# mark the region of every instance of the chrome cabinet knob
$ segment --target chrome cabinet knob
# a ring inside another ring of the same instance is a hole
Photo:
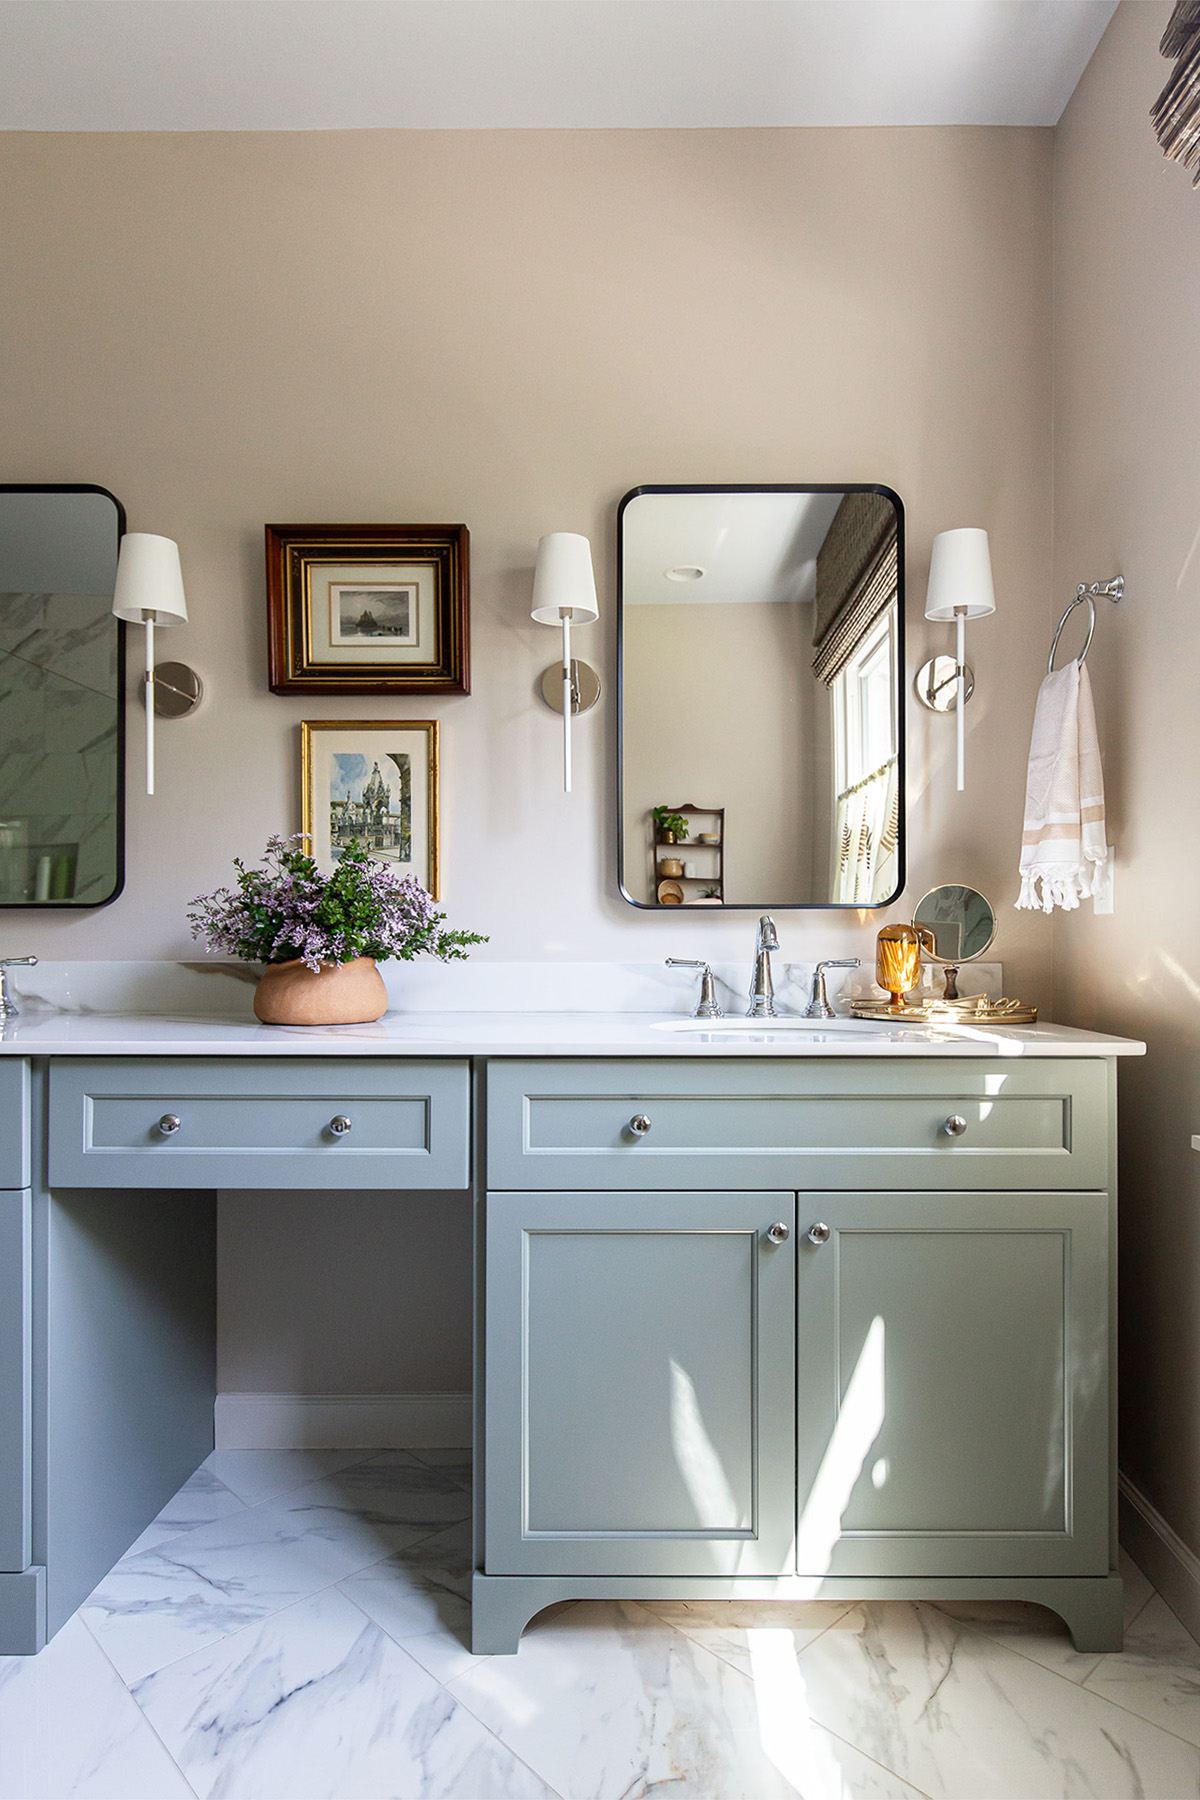
[[[773,1245],[779,1246],[787,1241],[790,1234],[788,1223],[780,1221],[773,1224],[767,1229],[766,1236]]]
[[[967,1120],[959,1115],[951,1115],[945,1120],[943,1128],[946,1134],[952,1137],[961,1136],[967,1129]]]
[[[638,1137],[643,1137],[650,1131],[652,1122],[649,1116],[642,1114],[636,1114],[629,1121],[628,1128],[631,1133]]]
[[[328,1131],[337,1138],[349,1133],[352,1128],[352,1121],[346,1115],[336,1115],[329,1122]]]
[[[179,1131],[181,1127],[181,1119],[176,1115],[167,1113],[163,1115],[157,1123],[157,1129],[163,1136],[170,1136]]]
[[[811,1225],[806,1235],[810,1242],[819,1246],[824,1244],[829,1240],[831,1233],[830,1228],[827,1223],[818,1221]]]

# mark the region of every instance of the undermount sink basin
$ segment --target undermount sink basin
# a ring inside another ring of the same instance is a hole
[[[772,1035],[787,1033],[842,1033],[858,1036],[876,1036],[883,1035],[871,1021],[839,1017],[827,1019],[786,1016],[763,1019],[735,1016],[714,1020],[690,1018],[655,1021],[655,1029],[673,1032]]]

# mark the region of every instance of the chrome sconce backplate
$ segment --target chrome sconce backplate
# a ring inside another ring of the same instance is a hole
[[[914,683],[917,698],[929,709],[939,713],[948,713],[956,710],[957,666],[953,656],[939,655],[928,660],[917,673]],[[965,680],[965,700],[969,701],[974,691],[973,669],[964,664]]]

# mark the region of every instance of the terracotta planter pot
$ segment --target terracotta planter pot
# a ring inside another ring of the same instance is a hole
[[[387,989],[372,957],[362,957],[343,964],[323,965],[314,973],[300,959],[268,966],[258,984],[254,999],[254,1011],[259,1020],[268,1024],[314,1026],[374,1022],[385,1012],[388,1002]]]

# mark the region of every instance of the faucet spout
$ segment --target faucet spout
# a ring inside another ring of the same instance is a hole
[[[750,991],[750,1002],[746,1016],[750,1018],[774,1018],[775,1013],[770,953],[779,948],[778,937],[773,919],[768,915],[763,915],[758,922],[754,968]]]

